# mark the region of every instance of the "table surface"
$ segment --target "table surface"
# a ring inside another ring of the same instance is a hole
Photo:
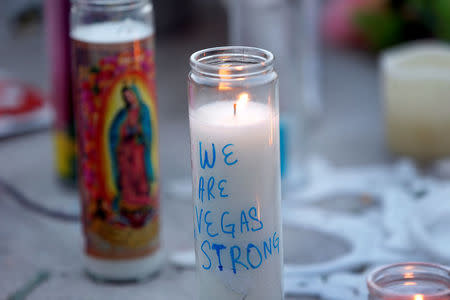
[[[82,259],[82,238],[79,223],[66,223],[48,219],[30,212],[15,202],[0,190],[0,300],[30,283],[42,271],[50,271],[50,277],[30,293],[29,299],[193,299],[195,290],[195,273],[191,270],[182,270],[167,264],[156,277],[140,283],[124,285],[101,284],[88,279],[83,272]],[[383,133],[381,107],[379,97],[376,58],[367,54],[326,48],[323,53],[322,72],[323,99],[325,110],[319,122],[308,130],[308,151],[322,156],[339,165],[356,165],[389,161],[389,156],[385,148]],[[163,235],[167,254],[175,250],[186,249],[192,247],[192,229],[191,201],[190,197],[174,197],[166,192],[170,181],[187,178],[190,174],[186,87],[189,54],[198,49],[227,43],[225,22],[217,22],[217,18],[224,20],[224,15],[206,19],[172,35],[167,35],[157,39],[157,77],[159,104],[160,130],[161,173],[163,192],[161,196],[163,215]],[[50,130],[0,141],[0,178],[12,184],[30,198],[49,205],[76,207],[78,199],[76,191],[58,184],[53,171],[52,141]],[[47,62],[45,58],[41,29],[13,38],[0,28],[0,40],[7,41],[9,47],[0,47],[0,66],[43,88],[47,86]],[[319,262],[338,256],[346,251],[345,245],[324,236],[287,228],[285,232],[286,261],[301,263]]]

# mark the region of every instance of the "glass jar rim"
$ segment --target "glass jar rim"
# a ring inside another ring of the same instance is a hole
[[[216,47],[200,50],[192,54],[190,58],[190,64],[192,71],[201,75],[225,79],[233,79],[258,75],[273,71],[274,56],[271,52],[260,48],[244,46],[225,46],[221,47]]]
[[[450,268],[445,266],[436,264],[429,263],[413,262],[408,263],[401,263],[389,265],[382,266],[375,269],[370,273],[367,279],[367,285],[370,293],[374,293],[378,296],[389,297],[396,297],[396,299],[403,299],[402,294],[396,293],[383,287],[378,284],[380,278],[382,278],[384,273],[388,271],[393,270],[404,267],[417,267],[425,269],[423,273],[427,272],[426,274],[432,275],[436,275],[443,278],[447,280],[450,273]],[[448,288],[441,292],[437,292],[433,294],[429,294],[425,295],[429,300],[436,299],[436,300],[443,299],[440,297],[449,295],[450,289]],[[404,299],[407,300],[411,299],[411,295],[407,295]],[[443,277],[447,275],[447,278]]]
[[[103,10],[106,8],[123,10],[128,9],[132,9],[146,4],[150,4],[149,0],[70,0],[72,4],[76,5],[85,6],[93,10]]]

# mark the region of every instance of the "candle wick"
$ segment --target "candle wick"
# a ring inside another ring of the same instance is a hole
[[[236,103],[233,104],[234,110],[234,116],[236,116],[236,105],[237,107]]]

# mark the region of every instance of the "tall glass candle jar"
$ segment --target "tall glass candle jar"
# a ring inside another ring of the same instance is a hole
[[[189,109],[194,209],[194,231],[199,299],[248,299],[283,299],[282,276],[283,256],[280,209],[280,166],[278,84],[277,75],[273,69],[273,54],[262,49],[247,47],[222,47],[203,50],[191,55],[191,71],[189,75]]]
[[[152,7],[148,0],[79,0],[73,2],[71,13],[71,33],[73,59],[72,72],[77,130],[77,139],[79,158],[79,174],[85,239],[86,269],[95,277],[111,280],[129,280],[144,277],[158,270],[162,262],[160,248],[159,227],[159,177],[157,112],[156,105]]]
[[[369,300],[450,300],[450,268],[444,266],[422,263],[402,263],[382,267],[372,272],[369,276],[367,281],[370,295]]]
[[[321,107],[319,85],[320,78],[319,69],[320,54],[318,25],[320,1],[312,0],[293,1],[289,0],[227,0],[229,33],[231,43],[235,45],[247,45],[264,48],[272,52],[277,58],[277,72],[280,78],[280,142],[282,185],[286,194],[282,197],[288,197],[307,181],[308,173],[306,162],[308,143],[307,129],[312,125],[311,121],[316,121],[319,116]]]

